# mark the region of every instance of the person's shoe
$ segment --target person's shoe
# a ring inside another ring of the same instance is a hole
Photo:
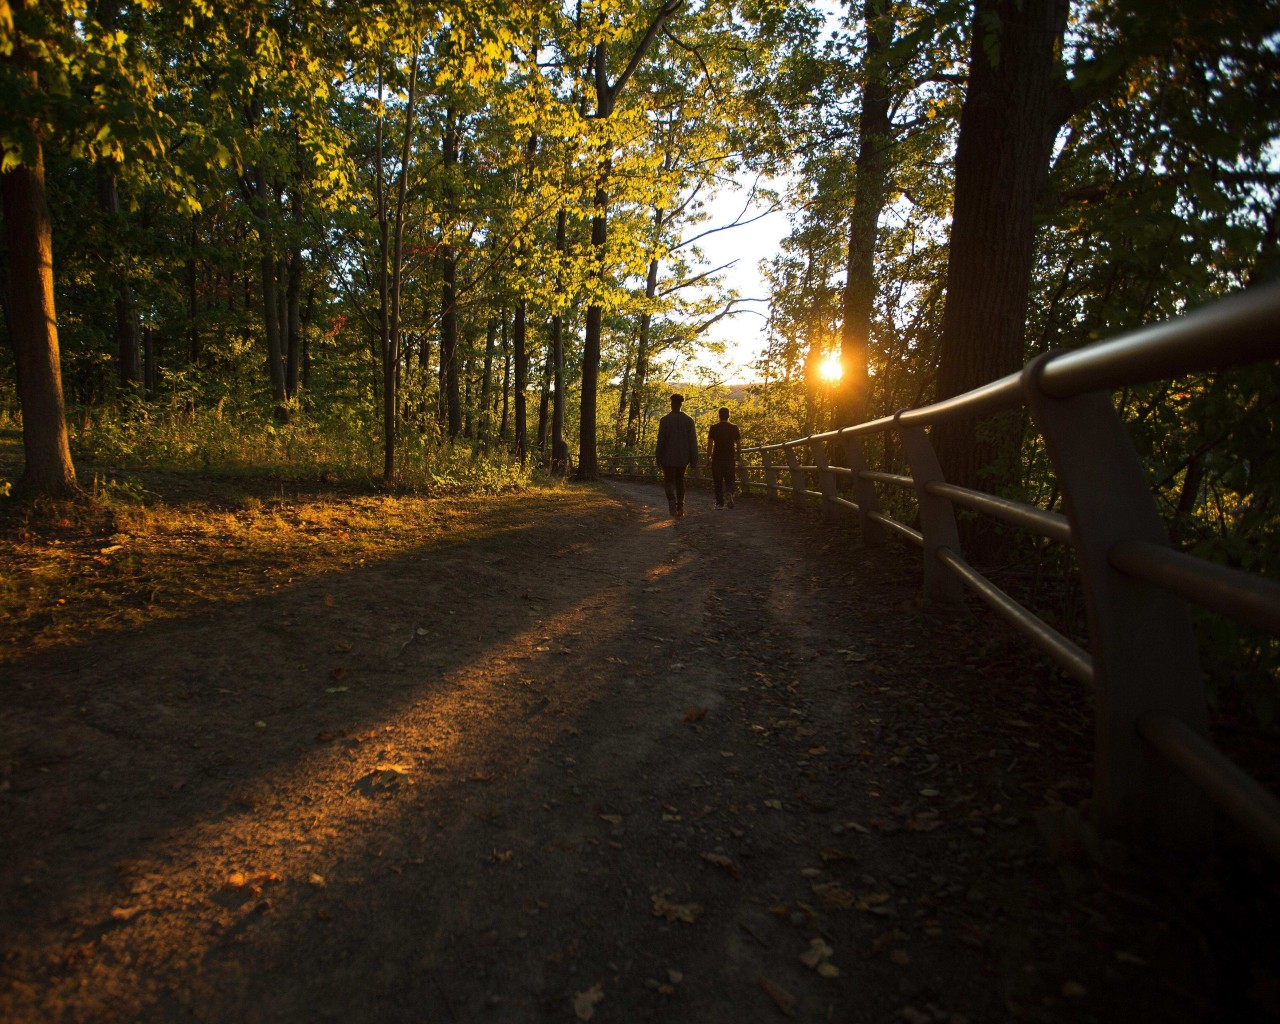
[[[732,495],[727,497],[727,507],[730,509],[734,508],[734,499]]]
[[[675,513],[677,517],[683,517],[685,514],[685,510],[682,504],[677,506]]]
[[[723,508],[725,507],[724,502],[717,502],[715,506],[717,508]]]

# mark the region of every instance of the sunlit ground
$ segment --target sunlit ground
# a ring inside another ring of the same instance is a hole
[[[297,496],[183,497],[65,509],[24,522],[12,516],[0,522],[0,661],[85,638],[98,631],[131,629],[149,621],[185,615],[197,606],[246,599],[281,590],[304,579],[455,544],[500,542],[507,533],[533,528],[548,515],[605,512],[618,507],[601,490],[549,485],[497,500],[487,495],[436,498],[369,494],[315,493]]]

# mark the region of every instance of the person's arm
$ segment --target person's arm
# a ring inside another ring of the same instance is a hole
[[[698,444],[696,434],[696,430],[692,418],[688,419],[688,428],[689,446],[691,455],[690,468],[696,469],[698,462]]]

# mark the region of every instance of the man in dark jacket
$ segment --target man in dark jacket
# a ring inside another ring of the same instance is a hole
[[[694,422],[690,417],[679,410],[684,400],[682,395],[674,394],[670,398],[672,411],[660,420],[657,439],[656,460],[663,472],[665,490],[671,514],[678,517],[684,515],[684,476],[687,467],[697,468],[698,447]]]
[[[726,407],[718,411],[719,421],[711,426],[708,433],[708,457],[712,470],[716,507],[724,507],[726,500],[729,508],[733,509],[735,488],[734,471],[735,463],[740,457],[740,429],[729,421],[730,410]]]

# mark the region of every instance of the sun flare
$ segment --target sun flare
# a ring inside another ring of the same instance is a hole
[[[830,384],[838,383],[842,375],[842,365],[840,356],[838,352],[833,352],[824,357],[818,368],[819,374],[824,381]]]

